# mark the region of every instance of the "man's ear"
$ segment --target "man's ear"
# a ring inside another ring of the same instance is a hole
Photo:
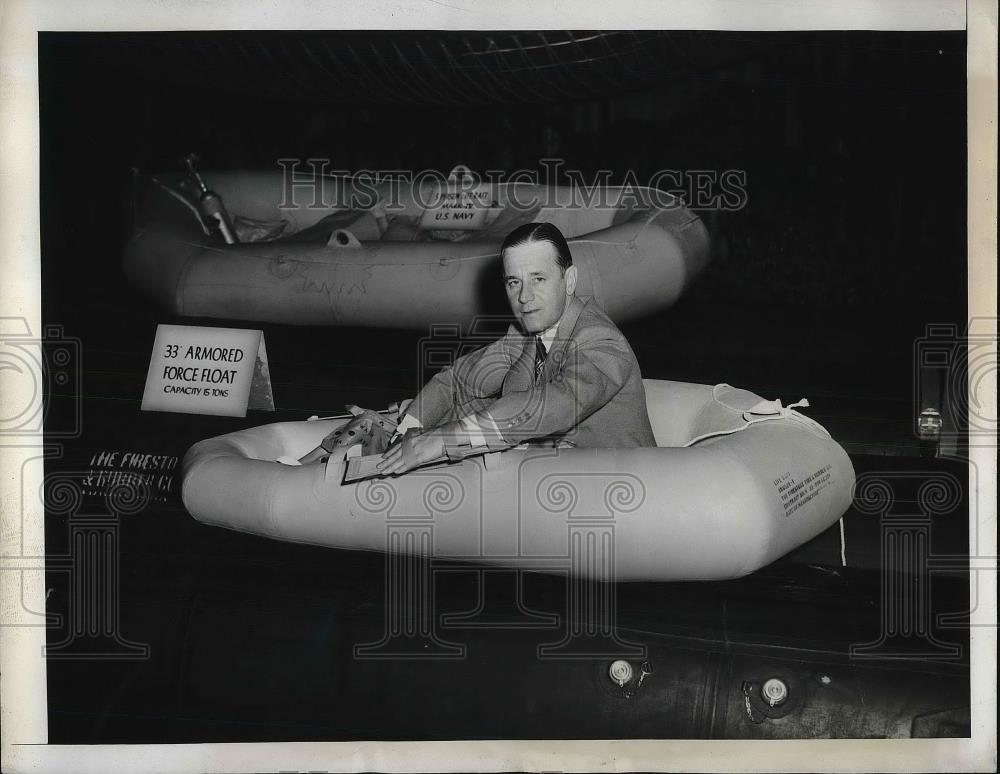
[[[577,268],[575,264],[567,268],[565,273],[566,291],[568,295],[572,295],[574,293],[577,282]]]

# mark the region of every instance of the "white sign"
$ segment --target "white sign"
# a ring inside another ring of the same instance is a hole
[[[260,330],[170,325],[160,324],[157,329],[141,407],[145,410],[246,417],[247,408],[274,410],[264,339]]]
[[[472,187],[461,187],[457,184],[449,184],[431,196],[427,208],[421,217],[420,228],[424,230],[476,230],[481,229],[486,220],[488,211],[492,205],[492,193],[489,184],[482,184]]]

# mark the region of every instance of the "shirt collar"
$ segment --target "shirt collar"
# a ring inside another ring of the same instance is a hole
[[[544,331],[540,334],[533,334],[540,338],[547,354],[556,338],[559,325],[569,311],[571,305],[577,297],[570,295],[567,300],[566,307],[561,318],[552,326]]]
[[[535,334],[540,337],[543,345],[547,353],[549,351],[556,337],[559,323],[557,323],[541,333],[542,334]]]

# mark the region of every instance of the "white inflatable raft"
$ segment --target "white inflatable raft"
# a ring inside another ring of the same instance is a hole
[[[446,199],[435,181],[415,186],[321,177],[292,185],[279,173],[204,173],[206,182],[222,199],[243,238],[235,245],[207,235],[181,179],[146,178],[137,208],[137,229],[125,249],[124,270],[131,284],[171,314],[292,324],[390,327],[426,330],[431,324],[468,324],[475,316],[509,313],[500,278],[498,250],[503,238],[517,226],[530,221],[552,221],[567,237],[579,274],[578,295],[591,295],[619,323],[664,309],[674,303],[708,259],[708,235],[700,219],[667,193],[645,189],[605,187],[595,191],[527,184],[490,185]]]
[[[554,571],[607,580],[714,580],[740,577],[765,566],[835,524],[850,505],[855,477],[848,455],[821,426],[793,409],[733,387],[645,380],[648,406],[658,447],[633,449],[521,448],[417,470],[396,478],[379,478],[342,485],[345,461],[332,458],[327,463],[288,467],[274,460],[303,455],[346,419],[270,424],[202,441],[191,448],[183,461],[182,500],[192,516],[201,522],[283,540],[350,549],[422,553],[437,558]]]

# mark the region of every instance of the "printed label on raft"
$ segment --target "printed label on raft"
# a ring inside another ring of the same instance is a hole
[[[792,474],[787,472],[777,478],[773,479],[773,484],[780,495],[785,515],[789,516],[816,496],[831,483],[832,475],[830,471],[832,466],[828,464],[800,481],[796,481]]]
[[[157,330],[142,402],[142,410],[235,416],[246,416],[247,407],[274,411],[263,332],[256,330],[169,325],[161,324]]]
[[[125,485],[146,486],[152,500],[163,502],[174,492],[175,471],[180,461],[180,457],[173,455],[159,455],[127,450],[101,450],[92,455],[88,472],[83,481],[83,494],[90,496],[104,496],[114,486]]]
[[[420,228],[424,230],[479,230],[485,223],[487,212],[492,203],[492,195],[489,185],[483,185],[467,190],[460,190],[450,186],[428,195],[428,206],[421,218]]]

